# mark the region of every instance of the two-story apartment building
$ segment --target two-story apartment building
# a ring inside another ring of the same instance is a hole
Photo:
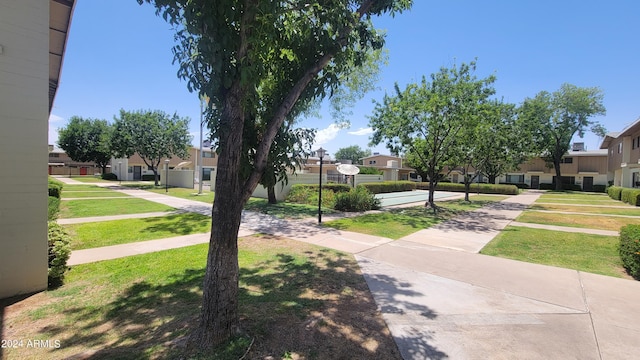
[[[608,180],[607,163],[607,152],[600,150],[593,150],[589,151],[581,150],[572,150],[563,156],[560,167],[562,177],[561,181],[563,184],[578,185],[585,191],[592,191],[594,185],[601,185],[606,186]],[[531,188],[536,189],[540,188],[540,184],[553,184],[557,181],[554,168],[549,166],[543,159],[536,157],[527,162],[520,165],[518,171],[509,172],[498,179],[499,183],[525,183]],[[582,148],[578,145],[577,149]]]
[[[170,170],[178,169],[185,170],[194,170],[202,168],[203,176],[203,181],[209,181],[216,176],[214,175],[217,165],[217,157],[215,152],[210,148],[203,148],[202,155],[202,163],[199,163],[200,160],[199,155],[201,150],[192,146],[189,150],[189,156],[185,159],[177,157],[173,157],[169,159],[168,166]],[[143,175],[153,175],[152,169],[146,165],[142,158],[137,153],[128,158],[114,158],[111,162],[111,168],[113,173],[117,175],[120,180],[131,181],[142,180]],[[159,166],[159,172],[161,178],[162,172],[166,168],[164,159]],[[196,172],[195,177],[199,179]]]
[[[67,176],[76,175],[88,175],[101,174],[103,170],[99,167],[97,167],[95,163],[89,162],[79,162],[72,160],[64,150],[56,148],[50,145],[51,150],[49,151],[48,158],[49,158],[48,165],[48,175],[63,175]],[[106,171],[106,172],[110,172],[110,165]]]
[[[403,157],[391,155],[382,155],[378,153],[373,153],[375,154],[360,159],[361,163],[363,166],[375,168],[379,170],[383,173],[383,177],[385,181],[398,181],[415,179],[415,169],[405,166]]]
[[[608,178],[615,186],[630,187],[640,187],[640,118],[619,132],[613,132],[606,135],[600,147],[602,150],[607,152],[608,160]]]

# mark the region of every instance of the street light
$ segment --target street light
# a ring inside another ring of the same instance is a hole
[[[319,190],[318,211],[318,223],[320,224],[322,221],[322,212],[321,208],[322,198],[322,170],[323,158],[325,154],[326,156],[326,149],[325,151],[322,147],[315,151],[317,155],[320,159],[320,163],[319,184]]]
[[[168,179],[169,161],[170,161],[169,159],[165,159],[165,192],[168,192]]]

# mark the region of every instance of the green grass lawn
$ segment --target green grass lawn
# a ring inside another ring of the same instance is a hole
[[[122,244],[199,233],[205,233],[210,231],[211,223],[210,217],[194,213],[187,213],[158,217],[154,217],[139,219],[129,219],[68,225],[64,225],[71,237],[71,249],[75,250]]]
[[[539,197],[536,203],[555,203],[562,204],[605,205],[624,205],[622,202],[611,199],[608,195],[600,193],[567,192],[547,192]]]
[[[246,210],[258,212],[275,216],[280,218],[293,219],[298,219],[312,217],[316,217],[318,214],[318,207],[312,205],[292,203],[282,202],[275,204],[269,204],[267,199],[257,198],[250,198],[248,202],[245,206]],[[323,214],[330,214],[339,213],[338,211],[328,208],[323,207],[322,210]]]
[[[481,250],[482,254],[502,257],[516,260],[561,267],[610,276],[630,278],[624,272],[618,251],[619,238],[615,236],[605,236],[576,233],[558,232],[546,230],[509,226]]]
[[[608,230],[615,231],[619,231],[620,227],[630,224],[640,224],[640,218],[630,218],[614,217],[603,215],[599,216],[595,216],[572,214],[568,214],[548,213],[532,211],[524,211],[515,221],[529,223],[584,228]]]
[[[78,181],[85,183],[112,183],[117,184],[117,181],[111,181],[103,180],[100,176],[96,176],[89,175],[85,176],[71,176],[72,179]]]
[[[198,190],[194,189],[180,188],[169,188],[167,193],[165,187],[161,186],[157,186],[157,187],[152,184],[127,184],[123,186],[152,192],[160,194],[165,194],[171,196],[212,204],[214,199],[214,192],[208,191],[203,191],[203,195],[198,195]]]
[[[59,218],[73,218],[114,215],[131,214],[150,212],[174,211],[175,209],[171,207],[142,199],[134,198],[118,198],[114,199],[86,200],[76,200],[62,201]]]
[[[90,191],[103,190],[103,188],[99,186],[95,185],[85,184],[80,185],[76,184],[64,184],[63,189],[63,193],[66,191]]]
[[[474,210],[500,199],[498,198],[488,197],[484,200],[477,200],[475,196],[470,203],[462,200],[443,201],[436,204],[441,207],[436,215],[429,209],[422,207],[415,207],[396,209],[373,214],[367,214],[360,216],[324,222],[323,225],[341,230],[350,231],[394,239],[398,239],[420,230],[425,229],[467,211]]]
[[[633,206],[629,206],[625,208],[609,208],[605,207],[583,206],[569,204],[565,205],[561,204],[535,204],[529,209],[538,210],[558,211],[569,212],[587,213],[598,214],[640,216],[640,208]]]
[[[75,266],[69,272],[63,286],[55,290],[40,293],[10,314],[11,331],[24,339],[58,339],[62,345],[59,349],[45,348],[28,348],[4,349],[6,358],[25,359],[68,358],[91,350],[90,358],[127,359],[195,358],[190,354],[184,354],[172,344],[196,327],[202,298],[202,282],[206,262],[207,244]],[[274,355],[277,359],[291,357],[297,358],[356,358],[401,359],[384,322],[378,312],[355,260],[349,255],[289,240],[252,237],[239,240],[240,287],[238,296],[241,326],[244,335],[211,353],[200,355],[205,359],[261,359]]]
[[[128,197],[129,195],[111,190],[107,189],[87,190],[88,191],[74,190],[70,190],[64,189],[61,195],[62,199],[73,198],[78,198],[101,197]]]

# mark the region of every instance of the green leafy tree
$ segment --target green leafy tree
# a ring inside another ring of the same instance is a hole
[[[72,116],[66,127],[59,129],[58,145],[66,152],[69,157],[75,161],[84,162],[95,162],[97,166],[101,168],[104,175],[112,156],[110,144],[111,135],[113,128],[106,120],[94,119],[86,119],[76,116]]]
[[[338,149],[334,155],[336,160],[352,160],[352,164],[360,164],[360,159],[371,155],[371,151],[369,149],[365,150],[361,149],[359,145],[353,145],[343,148]]]
[[[129,157],[137,153],[148,167],[154,172],[155,186],[159,185],[158,170],[159,165],[162,160],[174,156],[185,159],[190,155],[188,151],[192,139],[188,131],[189,118],[180,118],[177,114],[169,115],[161,111],[141,110],[132,112],[121,110],[120,117],[115,119],[113,135],[111,139],[111,145],[116,157]]]
[[[190,340],[193,345],[204,348],[219,344],[238,332],[238,258],[237,237],[243,207],[264,175],[269,159],[270,150],[282,126],[293,119],[312,103],[332,93],[353,71],[364,63],[370,51],[382,48],[384,36],[373,28],[371,17],[404,10],[410,6],[411,0],[338,0],[327,3],[319,1],[197,0],[147,0],[156,5],[157,11],[175,27],[178,44],[174,47],[174,59],[179,65],[178,76],[187,81],[188,88],[211,99],[207,112],[207,122],[219,156],[212,216],[212,230],[203,289],[203,300],[198,328],[191,335]]]
[[[298,128],[290,130],[286,127],[282,127],[278,133],[270,150],[268,158],[268,164],[263,174],[260,184],[267,188],[268,196],[268,202],[272,204],[277,203],[275,192],[275,186],[280,183],[284,186],[288,181],[287,173],[293,173],[302,166],[303,160],[309,157],[312,151],[311,146],[315,137],[315,129]]]
[[[562,190],[561,171],[560,165],[562,157],[566,154],[570,147],[571,140],[576,133],[581,137],[590,125],[595,133],[600,135],[605,133],[604,128],[597,122],[589,119],[596,115],[604,115],[606,110],[603,104],[603,93],[598,87],[580,87],[570,84],[563,84],[560,89],[552,93],[544,91],[540,92],[533,98],[526,98],[520,109],[520,116],[524,124],[531,135],[538,154],[548,163],[554,167],[556,175],[556,190]]]
[[[473,73],[476,66],[474,62],[450,69],[441,68],[439,72],[431,75],[430,83],[423,77],[421,84],[409,84],[403,92],[395,85],[396,96],[385,95],[382,103],[377,103],[369,123],[374,130],[370,143],[377,145],[383,141],[393,153],[405,152],[408,165],[412,167],[424,178],[429,178],[429,197],[424,206],[431,206],[435,212],[434,194],[437,183],[444,168],[460,156],[459,137],[466,126],[475,127],[479,105],[495,92],[491,85],[495,79],[493,75],[483,79],[477,79]]]

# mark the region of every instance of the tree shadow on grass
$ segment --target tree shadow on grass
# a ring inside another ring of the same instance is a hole
[[[308,359],[398,359],[402,358],[374,301],[354,259],[350,256],[323,249],[310,248],[305,243],[298,252],[277,251],[275,256],[241,269],[239,294],[241,327],[253,341],[245,359],[261,359],[269,356],[280,358],[288,354],[298,354]],[[182,273],[163,279],[161,283],[154,283],[144,280],[128,285],[116,299],[101,304],[81,305],[65,309],[63,325],[51,325],[40,330],[42,336],[61,340],[63,346],[89,350],[76,355],[75,359],[148,358],[180,358],[190,355],[183,346],[185,335],[197,325],[201,298],[201,286],[204,270],[185,269]],[[196,355],[196,358],[238,359],[247,350],[246,345],[230,356],[220,356],[220,352]],[[407,297],[413,295],[406,287],[391,276],[384,280],[390,285],[400,288]],[[422,334],[419,338],[410,336],[404,340],[418,342],[423,346],[428,340]],[[268,246],[281,245],[270,239],[260,239]],[[434,349],[435,358],[446,358],[445,354]],[[435,316],[427,307],[415,310]]]
[[[187,212],[179,214],[162,217],[156,217],[144,218],[144,221],[150,225],[143,230],[150,232],[159,232],[175,234],[177,236],[182,235],[186,235],[198,232],[206,232],[210,230],[211,222],[211,218],[200,214]]]

